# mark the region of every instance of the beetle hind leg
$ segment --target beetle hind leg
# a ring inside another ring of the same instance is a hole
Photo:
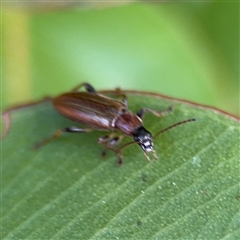
[[[70,127],[66,128],[64,128],[56,131],[51,137],[47,138],[40,142],[36,144],[35,143],[34,149],[37,149],[45,145],[55,139],[59,137],[60,137],[61,134],[65,132],[76,133],[90,132],[93,130],[89,128],[86,128]]]
[[[96,90],[92,87],[93,86],[87,83],[82,83],[78,85],[74,88],[73,88],[71,92],[76,92],[82,87],[84,87],[85,88],[87,92],[96,93],[97,93]]]

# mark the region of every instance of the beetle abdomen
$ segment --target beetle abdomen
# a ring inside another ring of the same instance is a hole
[[[57,97],[53,100],[53,104],[56,110],[62,115],[74,121],[85,124],[95,129],[104,130],[110,130],[114,128],[113,124],[119,116],[127,107],[122,102],[115,100],[109,98],[99,94],[84,92],[74,92],[72,93],[68,93],[61,95]]]

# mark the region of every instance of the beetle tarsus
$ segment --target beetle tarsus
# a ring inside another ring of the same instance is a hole
[[[55,139],[59,137],[63,132],[76,133],[90,132],[93,130],[89,128],[86,128],[70,127],[66,128],[64,128],[56,131],[51,137],[45,139],[39,143],[35,144],[33,148],[34,149],[38,149],[43,146]]]
[[[118,161],[118,165],[119,167],[122,166],[123,162],[122,156],[119,156]]]
[[[102,152],[101,156],[102,156],[103,159],[106,155],[106,149],[103,149]]]
[[[43,146],[50,142],[54,139],[59,137],[61,135],[62,131],[63,130],[57,130],[51,137],[47,138],[40,142],[34,145],[33,149],[38,149]]]

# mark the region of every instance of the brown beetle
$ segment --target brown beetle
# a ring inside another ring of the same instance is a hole
[[[137,114],[132,112],[127,109],[127,98],[118,88],[115,95],[123,97],[123,101],[119,101],[98,93],[95,90],[89,83],[82,83],[72,90],[71,92],[65,93],[53,99],[53,105],[58,112],[65,117],[72,120],[89,126],[90,128],[69,127],[59,130],[51,137],[43,141],[35,147],[37,148],[57,137],[63,132],[70,132],[74,133],[89,132],[94,129],[99,130],[112,131],[113,133],[107,136],[101,137],[98,141],[105,146],[105,148],[102,155],[105,155],[105,149],[110,149],[119,155],[118,165],[122,165],[122,155],[121,153],[122,149],[131,144],[136,143],[141,147],[147,160],[151,161],[147,153],[152,152],[155,159],[157,159],[152,139],[156,137],[160,134],[174,127],[188,122],[195,121],[195,119],[190,119],[176,123],[160,131],[153,137],[150,132],[143,127],[142,117],[146,111],[150,112],[156,116],[161,117],[172,111],[172,107],[170,107],[166,110],[162,112],[157,112],[151,109],[145,108],[140,109]],[[124,135],[129,136],[133,137],[133,141],[127,143],[121,146],[117,149],[112,148],[120,142]],[[119,130],[123,135],[119,136],[114,135],[116,130]],[[87,92],[81,92],[77,90],[84,86]]]

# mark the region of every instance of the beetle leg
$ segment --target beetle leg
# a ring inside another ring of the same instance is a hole
[[[103,136],[103,137],[98,138],[98,142],[104,146],[103,150],[102,151],[102,157],[105,157],[106,153],[107,146],[106,148],[106,146],[108,142],[113,136],[114,134],[115,136],[115,133],[111,133],[113,134]]]
[[[115,94],[120,97],[122,97],[122,102],[127,106],[128,105],[127,96],[126,95],[122,93],[120,88],[116,88],[115,90]]]
[[[106,145],[109,140],[109,139],[112,134],[108,135],[106,135],[102,137],[98,138],[98,142],[104,146],[103,150],[102,151],[102,157],[105,157],[106,153]]]
[[[79,133],[86,132],[90,132],[94,129],[87,128],[83,128],[73,127],[67,127],[69,128],[64,128],[59,131],[64,132]]]
[[[121,154],[119,152],[118,156],[119,154],[118,159],[118,166],[121,166],[123,163],[123,159],[121,158],[123,158]]]
[[[70,127],[69,128],[65,128],[58,130],[50,137],[46,139],[45,139],[39,143],[37,143],[34,147],[34,149],[37,149],[50,142],[54,139],[59,137],[62,133],[67,132],[75,133],[90,132],[92,131],[92,129],[86,128]]]
[[[72,90],[71,92],[77,92],[81,87],[85,87],[86,91],[89,92],[96,93],[96,91],[90,84],[86,83],[82,83],[80,84],[73,89]]]
[[[109,140],[110,139],[115,135],[115,133],[111,133],[113,134],[106,135],[102,137],[99,137],[98,142],[102,144],[103,143],[107,143]]]
[[[138,111],[137,116],[139,116],[141,119],[145,113],[145,112],[149,112],[158,117],[162,117],[168,114],[173,111],[173,107],[171,106],[169,107],[165,110],[161,112],[158,112],[152,109],[147,108],[143,108]]]
[[[106,154],[106,150],[108,149],[112,151],[116,152],[114,148],[113,147],[120,143],[123,138],[123,135],[117,136],[116,137],[115,133],[112,133],[112,134],[104,136],[105,137],[100,137],[98,140],[98,142],[102,144],[104,147],[103,151],[102,152],[102,156],[103,158]]]

